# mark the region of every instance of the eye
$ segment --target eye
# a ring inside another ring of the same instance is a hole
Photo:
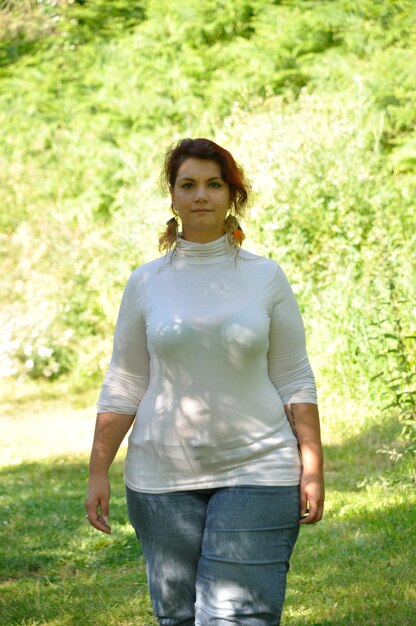
[[[188,182],[187,183],[183,183],[181,186],[182,189],[190,189],[192,187],[192,183]]]
[[[214,182],[214,181],[210,183],[210,186],[215,188],[219,188],[223,185],[222,184],[218,182]]]

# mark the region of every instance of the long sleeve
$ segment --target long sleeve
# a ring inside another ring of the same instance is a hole
[[[270,379],[277,389],[284,404],[295,403],[310,403],[317,404],[317,398],[315,381],[306,350],[304,326],[300,311],[294,294],[282,269],[278,265],[276,280],[276,301],[272,314],[270,326],[268,361]]]
[[[123,294],[114,335],[113,350],[111,361],[102,386],[97,408],[97,413],[108,412],[114,412],[131,415],[135,415],[140,401],[148,386],[149,380],[149,357],[143,312],[141,307],[140,290],[140,276],[137,270],[130,276]]]

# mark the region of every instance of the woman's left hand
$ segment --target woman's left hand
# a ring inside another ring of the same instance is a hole
[[[303,468],[299,487],[300,491],[300,524],[313,524],[320,521],[323,515],[325,494],[323,472],[317,471],[311,472]]]

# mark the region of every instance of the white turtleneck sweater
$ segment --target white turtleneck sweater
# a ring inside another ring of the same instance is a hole
[[[134,270],[125,288],[115,331],[112,359],[103,384],[98,404],[98,411],[136,415],[129,441],[125,465],[125,483],[133,490],[155,493],[236,485],[295,485],[299,483],[300,465],[297,444],[284,410],[284,404],[306,402],[316,404],[316,387],[306,351],[303,323],[295,297],[280,266],[274,261],[240,250],[236,256],[231,253],[224,236],[214,242],[198,244],[181,240],[175,251]]]

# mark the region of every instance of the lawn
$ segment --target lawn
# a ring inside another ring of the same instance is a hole
[[[74,454],[74,445],[64,427],[59,451],[68,440],[68,453],[44,458],[42,440],[47,431],[45,414],[50,416],[52,431],[56,433],[69,418],[71,407],[62,416],[58,410],[59,400],[48,402],[44,413],[39,405],[32,416],[34,425],[43,415],[42,430],[34,428],[30,439],[16,438],[14,463],[1,467],[1,578],[0,623],[6,626],[96,626],[104,622],[109,626],[138,626],[157,623],[152,618],[141,549],[127,520],[122,473],[124,446],[120,451],[112,470],[112,536],[99,535],[85,522],[83,504],[87,478],[87,450]],[[325,519],[317,526],[302,528],[292,561],[283,624],[287,626],[360,626],[412,626],[416,609],[412,547],[416,537],[414,515],[416,496],[412,483],[410,462],[396,462],[377,451],[397,438],[398,428],[394,420],[364,430],[350,438],[327,437],[326,454],[327,500]],[[78,434],[83,421],[86,433],[91,431],[93,411],[91,407],[78,416]],[[52,424],[55,404],[56,423]],[[16,462],[28,455],[30,460]],[[17,433],[19,417],[15,415]]]

